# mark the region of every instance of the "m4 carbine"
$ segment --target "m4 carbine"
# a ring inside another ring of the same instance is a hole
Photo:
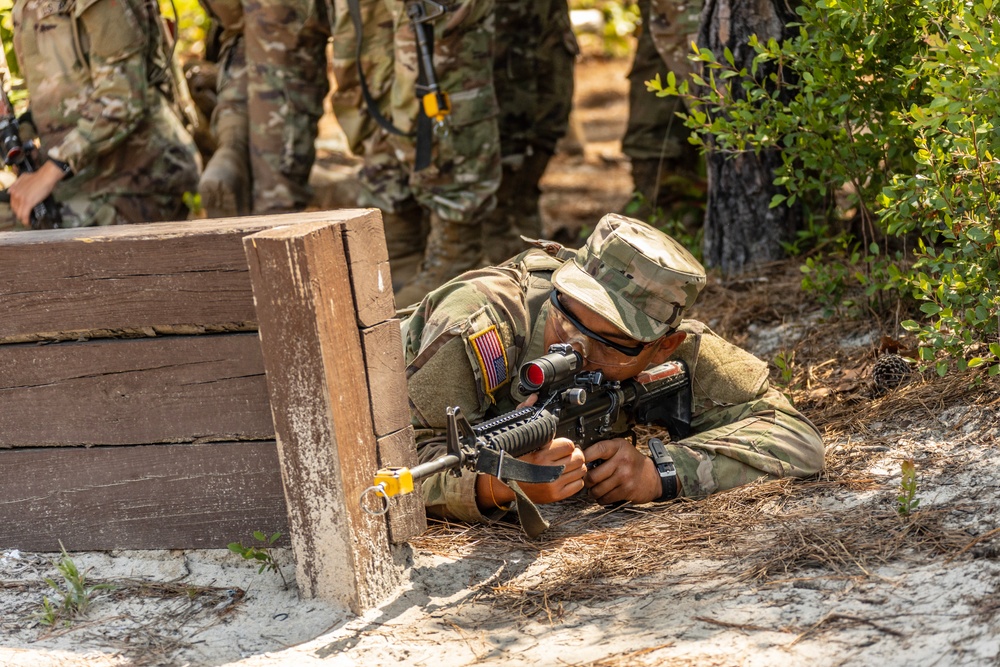
[[[35,172],[39,168],[35,161],[34,145],[22,142],[20,136],[20,125],[2,81],[0,81],[0,150],[4,164],[15,169],[18,174]],[[61,227],[62,221],[59,207],[51,193],[46,199],[36,205],[31,212],[30,225],[32,229],[53,229]],[[9,194],[0,191],[0,198],[9,202]]]
[[[690,430],[692,396],[688,370],[682,361],[669,361],[644,371],[634,378],[623,382],[606,380],[600,371],[577,371],[582,362],[581,356],[565,343],[550,346],[548,354],[524,364],[519,371],[520,389],[523,394],[538,393],[539,397],[535,405],[516,409],[475,426],[471,425],[458,407],[448,408],[446,437],[448,453],[432,461],[409,468],[385,468],[378,471],[370,490],[385,498],[413,492],[415,482],[445,470],[458,477],[461,467],[493,475],[504,481],[552,482],[562,473],[562,466],[540,466],[521,461],[516,458],[540,448],[556,437],[566,437],[584,449],[597,442],[630,434],[636,424],[651,424],[666,428],[674,441],[686,437]]]

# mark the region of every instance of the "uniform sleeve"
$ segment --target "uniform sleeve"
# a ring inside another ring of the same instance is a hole
[[[133,132],[146,116],[147,72],[145,57],[146,37],[143,16],[126,0],[95,0],[91,3],[81,2],[77,7],[79,26],[89,45],[87,49],[92,85],[90,94],[82,101],[79,109],[80,119],[59,145],[49,148],[48,157],[68,163],[77,174],[101,155],[112,151]]]
[[[748,402],[711,408],[695,418],[693,425],[694,435],[666,447],[674,461],[683,497],[700,497],[740,486],[761,478],[776,479],[786,477],[804,478],[818,473],[824,465],[824,445],[820,434],[813,424],[793,407],[779,391],[766,386],[760,396]]]
[[[491,327],[489,291],[482,286],[470,283],[451,290],[432,293],[421,305],[421,309],[402,324],[407,367],[407,380],[412,424],[417,431],[417,453],[421,462],[430,461],[446,453],[446,445],[442,438],[447,423],[446,408],[457,406],[472,424],[480,421],[491,405],[481,371],[474,364],[469,339],[482,329]],[[485,521],[476,503],[475,486],[477,474],[463,469],[459,477],[444,472],[426,479],[422,483],[425,506],[429,514],[469,521]]]

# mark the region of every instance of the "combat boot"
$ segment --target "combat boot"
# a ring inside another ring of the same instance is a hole
[[[426,242],[427,231],[423,223],[423,209],[414,202],[409,202],[396,211],[382,211],[383,227],[387,246],[393,290],[399,290],[405,284],[414,278],[423,259]]]
[[[218,145],[203,173],[199,183],[199,191],[204,209],[209,218],[242,216],[251,214],[251,181],[248,146],[248,121],[246,117],[231,114],[220,117],[216,130]]]
[[[484,265],[482,234],[482,225],[479,220],[472,222],[459,222],[443,220],[435,214],[430,215],[430,230],[422,262],[416,276],[395,293],[395,302],[398,309],[417,303],[429,292],[464,272]]]

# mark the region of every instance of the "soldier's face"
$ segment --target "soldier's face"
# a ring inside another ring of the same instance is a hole
[[[549,302],[546,306],[548,311],[544,337],[545,348],[554,343],[569,343],[584,359],[583,370],[601,370],[609,380],[625,380],[633,377],[646,368],[660,347],[660,340],[644,344],[626,337],[604,318],[591,311],[579,302],[565,295],[559,295],[560,303],[568,318]],[[581,331],[571,320],[575,320],[600,337],[625,348],[642,347],[640,351],[632,357],[607,345]]]

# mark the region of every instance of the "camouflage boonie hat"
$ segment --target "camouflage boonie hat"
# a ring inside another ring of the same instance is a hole
[[[703,267],[685,248],[672,238],[640,221],[617,214],[608,214],[603,217],[583,248],[553,273],[552,282],[557,290],[572,297],[612,323],[627,336],[641,342],[654,341],[668,333],[680,323],[684,310],[692,305],[706,282],[706,275]]]

